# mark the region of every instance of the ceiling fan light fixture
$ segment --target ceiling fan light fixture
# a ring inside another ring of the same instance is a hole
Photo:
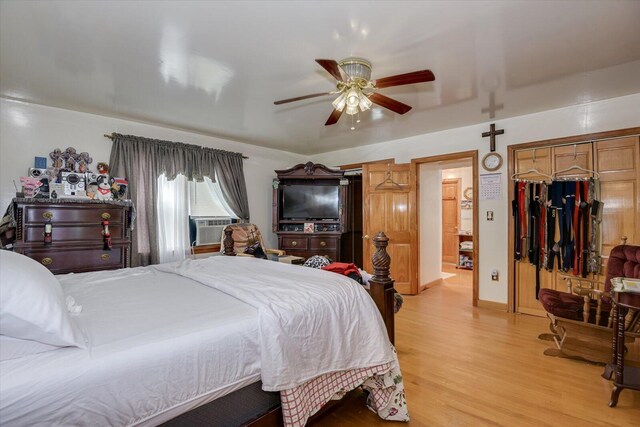
[[[361,111],[365,111],[369,109],[372,105],[372,103],[366,95],[364,95],[361,91],[359,99],[359,107]]]
[[[335,99],[332,103],[333,106],[336,110],[341,111],[343,110],[346,104],[347,96],[345,92],[342,92],[339,96],[339,97]]]
[[[346,103],[348,107],[357,107],[360,101],[360,95],[359,91],[354,88],[351,88],[347,94],[346,97]]]
[[[354,115],[358,113],[359,109],[357,103],[355,106],[351,106],[347,104],[345,113],[349,115]]]
[[[372,67],[370,62],[362,58],[352,57],[341,60],[338,64],[340,67],[351,79],[355,80],[357,79],[366,81],[370,80]]]

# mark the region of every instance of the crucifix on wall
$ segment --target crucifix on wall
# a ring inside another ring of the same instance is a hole
[[[490,131],[488,132],[484,132],[482,133],[482,137],[490,137],[490,151],[493,152],[496,150],[495,147],[495,139],[496,135],[500,135],[504,134],[504,129],[496,130],[495,128],[495,124],[491,124],[490,127]]]

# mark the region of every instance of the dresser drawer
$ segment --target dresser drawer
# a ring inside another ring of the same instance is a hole
[[[85,242],[102,242],[103,238],[102,232],[103,228],[101,224],[79,226],[65,225],[58,226],[54,223],[52,227],[52,243],[72,241]],[[44,225],[26,225],[24,231],[24,243],[43,242]],[[121,239],[125,238],[124,229],[121,225],[109,225],[109,231],[112,239]]]
[[[122,223],[124,219],[123,217],[124,209],[110,206],[97,208],[92,208],[71,206],[63,206],[59,205],[54,207],[50,206],[31,206],[25,207],[24,219],[26,224],[33,223],[41,223],[50,220],[54,225],[57,223],[95,223],[99,224],[106,219],[112,223]]]
[[[305,236],[294,236],[296,237],[288,236],[282,236],[281,239],[281,249],[285,250],[289,249],[293,249],[304,250],[308,248],[308,238]]]
[[[116,246],[108,251],[96,248],[56,248],[52,246],[48,249],[40,250],[35,250],[23,249],[22,253],[44,265],[55,274],[59,274],[71,272],[91,271],[121,268],[126,267],[125,256],[125,248]]]
[[[309,248],[312,250],[333,250],[337,248],[337,243],[338,239],[334,237],[311,237],[309,240]]]

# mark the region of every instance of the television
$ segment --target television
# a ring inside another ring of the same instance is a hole
[[[282,212],[281,219],[286,220],[339,220],[339,214],[340,194],[338,185],[283,185],[281,193],[282,197],[281,202]]]

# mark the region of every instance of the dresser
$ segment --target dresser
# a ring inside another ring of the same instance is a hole
[[[315,233],[311,234],[299,233],[279,233],[279,248],[286,251],[287,255],[293,255],[301,257],[308,258],[314,255],[321,255],[328,256],[332,261],[340,260],[340,235]]]
[[[13,200],[13,213],[16,223],[16,239],[14,243],[14,251],[23,254],[40,262],[55,274],[124,268],[129,266],[131,242],[131,227],[133,207],[131,201],[106,201],[69,199],[61,200],[18,198]],[[103,233],[107,221],[111,242],[111,249],[105,248],[105,239]],[[45,227],[50,228],[51,232],[50,242],[45,241]]]

